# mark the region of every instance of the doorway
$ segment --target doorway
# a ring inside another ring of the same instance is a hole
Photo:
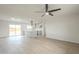
[[[21,36],[21,25],[17,25],[11,24],[9,26],[9,36]]]

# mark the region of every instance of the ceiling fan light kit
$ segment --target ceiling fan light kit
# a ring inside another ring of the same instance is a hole
[[[47,12],[44,14],[49,15],[49,13]]]

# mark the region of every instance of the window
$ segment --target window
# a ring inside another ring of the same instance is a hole
[[[9,25],[9,36],[21,35],[21,25]]]
[[[27,30],[32,31],[32,26],[31,25],[27,25]]]

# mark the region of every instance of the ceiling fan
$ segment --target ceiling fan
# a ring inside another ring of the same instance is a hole
[[[60,8],[56,9],[48,10],[49,6],[48,8],[48,4],[45,4],[45,13],[40,17],[46,16],[44,15],[48,15],[53,16],[52,12],[54,12],[62,9]]]

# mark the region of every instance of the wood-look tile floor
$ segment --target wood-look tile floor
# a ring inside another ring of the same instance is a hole
[[[71,43],[57,40],[53,39],[43,38],[33,38],[19,37],[11,37],[7,38],[0,38],[0,54],[64,54],[64,53],[68,54],[68,53],[72,54],[79,53],[79,44]]]

